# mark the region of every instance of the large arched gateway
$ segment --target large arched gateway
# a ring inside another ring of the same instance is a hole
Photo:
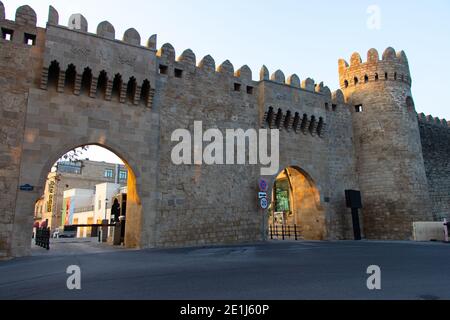
[[[16,253],[17,256],[28,254],[30,245],[29,237],[30,231],[29,226],[33,224],[32,219],[33,206],[36,200],[43,192],[48,173],[55,162],[64,154],[68,151],[77,147],[87,145],[96,145],[104,147],[110,150],[123,160],[128,170],[128,182],[127,187],[128,191],[127,200],[127,223],[125,239],[125,245],[131,248],[142,247],[141,231],[143,227],[142,202],[139,192],[145,192],[147,188],[142,185],[141,161],[136,162],[135,157],[135,152],[130,152],[130,149],[106,138],[107,134],[112,137],[113,133],[104,130],[105,137],[93,138],[74,138],[75,133],[68,130],[56,139],[54,143],[48,145],[46,152],[37,155],[24,147],[19,185],[22,186],[26,185],[34,186],[33,191],[19,192],[17,198],[17,203],[21,205],[16,209],[16,214],[13,233],[13,246],[19,249]],[[26,128],[26,137],[33,140],[33,146],[43,138],[38,136],[32,137],[31,129]]]
[[[89,144],[79,145],[70,149],[71,153],[75,153],[80,149],[85,147],[87,148],[98,147],[93,151],[107,150],[122,161],[126,170],[126,178],[119,182],[119,176],[114,180],[121,183],[126,187],[126,201],[123,202],[124,207],[123,212],[127,213],[127,221],[124,239],[124,246],[132,248],[139,247],[141,229],[142,211],[142,205],[139,193],[140,186],[137,183],[136,173],[138,169],[132,169],[137,164],[126,160],[125,156],[110,147],[106,148],[98,143],[87,143]],[[36,192],[41,196],[47,183],[47,188],[52,181],[55,189],[61,179],[70,184],[74,183],[74,185],[67,185],[63,188],[67,191],[71,188],[82,186],[93,189],[93,194],[95,194],[96,184],[101,182],[95,180],[96,178],[91,176],[89,182],[82,183],[82,181],[77,182],[73,175],[71,179],[60,174],[56,174],[60,166],[68,165],[70,166],[79,165],[79,169],[80,179],[82,173],[85,169],[84,161],[79,159],[79,156],[74,156],[68,161],[60,161],[64,159],[60,156],[57,156],[58,162],[53,162],[54,156],[49,156],[49,161],[44,168],[36,188]],[[62,203],[58,203],[59,207],[56,202],[61,202],[61,196],[62,190],[58,190],[58,194],[55,192],[52,196],[52,200],[53,206],[50,204],[50,210],[55,212],[57,216],[56,221],[47,225],[54,231],[55,228],[61,227],[70,223],[68,218],[69,213],[65,213],[66,220],[61,216],[59,211],[63,210]],[[105,198],[106,202],[103,206],[101,213],[107,209],[108,203],[112,206],[113,198],[109,199]],[[48,164],[52,162],[55,164],[51,166],[56,170],[55,175],[49,174]],[[100,224],[103,219],[92,219],[91,224]],[[92,162],[98,166],[106,162]],[[88,176],[90,170],[92,175],[92,168],[88,168]],[[48,200],[44,205],[49,206]],[[61,155],[68,155],[64,151]],[[72,204],[77,207],[77,202]],[[86,159],[88,164],[90,159]],[[115,167],[119,168],[119,164]],[[103,216],[103,214],[97,216]]]

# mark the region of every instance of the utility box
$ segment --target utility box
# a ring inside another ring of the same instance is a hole
[[[444,226],[442,222],[415,222],[413,225],[414,237],[414,241],[445,241],[445,231]]]

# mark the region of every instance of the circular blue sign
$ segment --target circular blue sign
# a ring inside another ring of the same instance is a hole
[[[266,198],[262,198],[260,204],[261,202],[261,208],[265,210],[266,209],[268,208],[269,204],[268,205],[268,200]]]

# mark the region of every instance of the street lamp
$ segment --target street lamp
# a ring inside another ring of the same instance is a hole
[[[105,216],[104,220],[107,220],[107,210],[108,200],[106,197],[105,202]]]

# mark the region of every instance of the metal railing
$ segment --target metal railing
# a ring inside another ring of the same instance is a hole
[[[293,240],[297,241],[299,240],[303,240],[301,229],[299,226],[295,225],[288,225],[276,224],[274,225],[270,225],[269,227],[270,239],[273,240]]]
[[[40,228],[36,230],[35,245],[43,248],[47,250],[51,249],[50,248],[50,228]]]

